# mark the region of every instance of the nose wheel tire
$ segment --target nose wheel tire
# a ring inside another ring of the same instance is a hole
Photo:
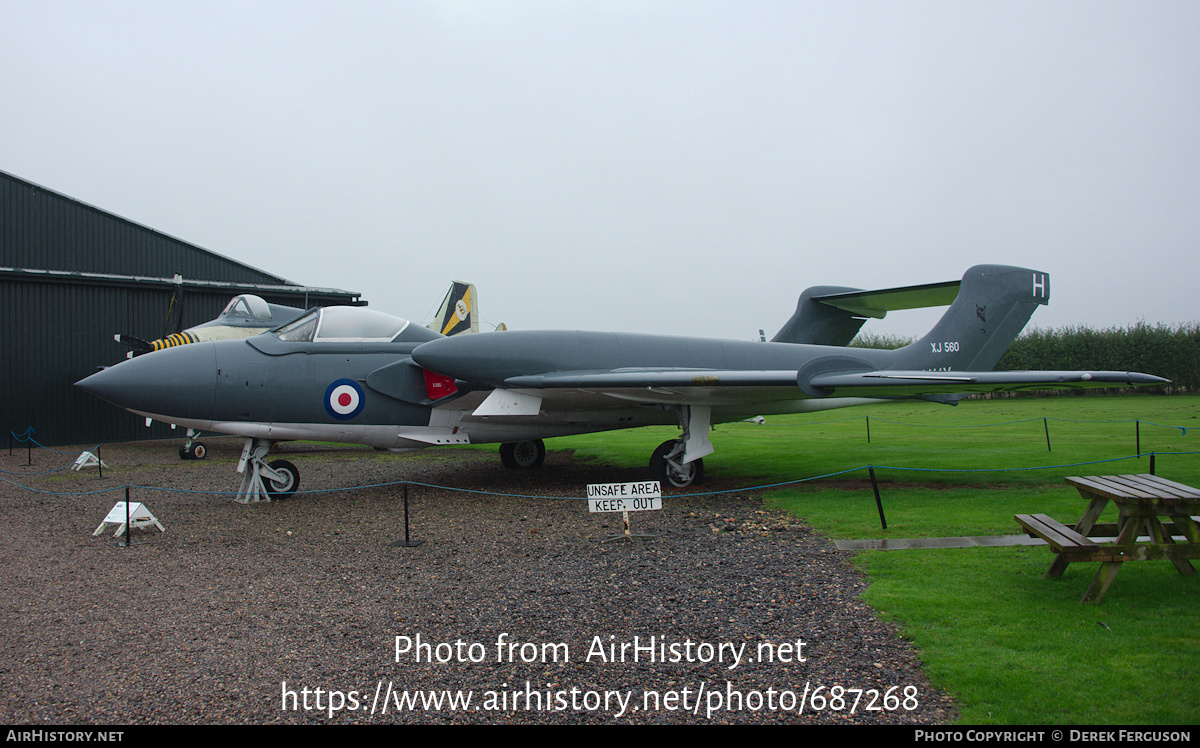
[[[683,455],[683,444],[677,440],[670,440],[661,444],[654,452],[651,458],[649,467],[652,479],[657,480],[662,484],[678,488],[684,488],[701,482],[703,475],[703,459],[697,459],[687,464],[680,462]]]
[[[180,446],[179,451],[180,458],[186,460],[203,460],[206,455],[206,449],[202,442],[186,442]]]
[[[289,497],[297,490],[299,483],[299,472],[295,465],[285,460],[277,460],[269,463],[268,467],[280,475],[279,479],[272,479],[264,475],[263,486],[272,499],[281,499]]]
[[[545,448],[544,443],[541,439],[500,444],[499,451],[502,463],[506,468],[530,469],[540,467],[545,459]]]

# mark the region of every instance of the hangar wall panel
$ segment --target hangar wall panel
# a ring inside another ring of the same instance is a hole
[[[242,264],[46,189],[0,172],[0,203],[5,217],[17,217],[3,222],[1,265],[92,273],[107,273],[168,278],[179,272],[183,277],[218,281],[275,284],[288,283],[284,279]]]
[[[182,299],[182,328],[212,320],[236,293],[257,293],[269,302],[294,306],[358,303],[358,294],[334,289],[308,288],[207,251],[0,171],[0,351],[5,366],[0,388],[0,436],[9,441],[9,431],[22,435],[30,426],[41,445],[78,445],[153,438],[183,438],[183,434],[160,423],[146,429],[143,419],[77,390],[72,384],[102,366],[122,361],[128,348],[112,339],[115,332],[150,340],[162,337],[176,288],[168,280],[178,273],[189,281],[248,285],[240,288],[185,287]]]

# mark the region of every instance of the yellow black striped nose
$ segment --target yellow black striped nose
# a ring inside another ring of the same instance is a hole
[[[164,338],[150,342],[151,350],[156,351],[171,347],[198,342],[198,338],[190,332],[184,331],[184,332],[172,334]]]

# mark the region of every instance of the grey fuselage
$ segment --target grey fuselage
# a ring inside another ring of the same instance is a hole
[[[162,350],[106,368],[79,383],[80,387],[116,405],[154,419],[203,430],[272,439],[323,439],[401,449],[448,443],[511,441],[677,421],[667,405],[694,397],[696,384],[711,384],[714,421],[733,420],[760,414],[824,409],[863,402],[844,398],[812,403],[797,384],[797,371],[816,358],[828,367],[883,366],[891,351],[604,332],[524,331],[443,338],[427,329],[411,325],[396,342],[289,342],[267,333],[242,340],[204,342]],[[537,390],[546,399],[538,418],[472,416],[473,412],[491,388],[545,388],[546,378],[562,370],[578,376],[628,373],[631,379],[593,391],[583,381]],[[330,405],[330,388],[346,379],[356,384],[363,403],[355,413],[339,413]],[[454,394],[435,399],[426,384],[426,369],[456,381]],[[738,383],[731,374],[740,370],[753,374],[753,382]],[[677,390],[678,376],[684,376],[691,391]],[[672,381],[662,380],[662,367],[672,368]],[[656,372],[637,376],[638,369],[654,367]]]

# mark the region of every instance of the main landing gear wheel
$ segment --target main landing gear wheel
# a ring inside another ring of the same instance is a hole
[[[540,439],[500,444],[499,451],[502,463],[507,468],[531,469],[540,467],[544,460],[546,452],[544,442]]]
[[[273,499],[282,499],[292,496],[299,486],[299,472],[295,465],[285,460],[277,460],[269,463],[268,467],[279,474],[279,479],[270,479],[264,480],[263,484],[266,491]]]
[[[650,461],[650,471],[652,479],[657,480],[662,484],[668,485],[679,488],[687,487],[701,482],[703,475],[703,459],[698,459],[686,464],[680,462],[684,451],[682,440],[670,440],[661,444],[654,452]]]
[[[179,457],[184,460],[203,460],[206,456],[206,447],[200,442],[186,442],[179,447]]]

